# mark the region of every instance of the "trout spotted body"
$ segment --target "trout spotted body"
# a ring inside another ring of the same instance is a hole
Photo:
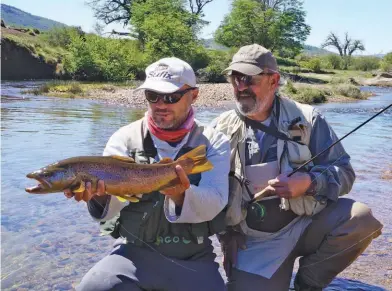
[[[27,193],[38,194],[43,194],[61,192],[68,188],[75,192],[83,192],[85,189],[85,182],[90,181],[92,184],[92,192],[96,191],[97,180],[105,180],[106,194],[113,195],[131,201],[135,200],[134,196],[140,194],[148,193],[177,185],[179,181],[176,173],[175,166],[180,165],[188,175],[207,171],[213,168],[212,164],[206,159],[206,148],[204,144],[179,157],[176,161],[166,158],[155,164],[138,164],[131,158],[119,156],[85,156],[69,158],[49,165],[27,175],[28,178],[36,179],[40,184],[26,189]]]

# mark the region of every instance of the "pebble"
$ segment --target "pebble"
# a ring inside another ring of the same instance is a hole
[[[198,84],[199,92],[198,98],[194,105],[195,107],[206,108],[204,107],[226,108],[230,108],[230,104],[234,104],[233,90],[231,84],[227,83],[219,83],[217,84]],[[92,99],[101,100],[114,104],[123,105],[136,108],[146,108],[147,103],[142,90],[134,93],[134,89],[124,88],[117,88],[113,91],[107,91],[100,89],[94,89],[88,92],[87,97]]]

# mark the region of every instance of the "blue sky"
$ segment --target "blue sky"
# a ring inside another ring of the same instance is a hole
[[[358,0],[304,0],[304,8],[307,14],[306,19],[306,23],[312,27],[311,33],[307,39],[306,44],[317,46],[321,44],[330,31],[337,33],[342,38],[347,31],[351,37],[355,39],[359,39],[363,41],[366,49],[362,54],[373,54],[386,53],[392,51],[392,0],[376,0],[372,1]],[[37,15],[59,21],[69,25],[80,25],[86,31],[91,31],[95,21],[91,8],[85,4],[85,0],[2,0],[2,3],[16,7],[32,14]],[[208,4],[205,9],[205,19],[211,23],[203,29],[203,37],[208,38],[212,37],[212,34],[219,25],[225,14],[229,13],[231,5],[231,0],[216,0]],[[122,25],[110,25],[107,30],[114,28],[118,30],[122,29]]]

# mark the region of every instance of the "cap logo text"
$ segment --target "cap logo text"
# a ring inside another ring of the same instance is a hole
[[[152,78],[156,78],[171,79],[173,75],[167,71],[168,67],[169,66],[165,65],[161,64],[162,65],[158,65],[153,71],[149,72],[148,77]]]

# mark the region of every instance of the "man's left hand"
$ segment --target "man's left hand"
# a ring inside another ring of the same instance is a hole
[[[269,186],[267,188],[274,194],[282,198],[294,198],[298,197],[303,196],[311,184],[311,178],[309,174],[302,172],[297,172],[290,177],[285,174],[281,174],[274,179],[268,181]]]
[[[169,197],[174,201],[177,206],[182,206],[184,200],[185,192],[190,186],[190,182],[187,175],[184,170],[180,165],[177,165],[175,169],[179,180],[180,184],[160,190],[160,194],[161,193],[168,196]]]

